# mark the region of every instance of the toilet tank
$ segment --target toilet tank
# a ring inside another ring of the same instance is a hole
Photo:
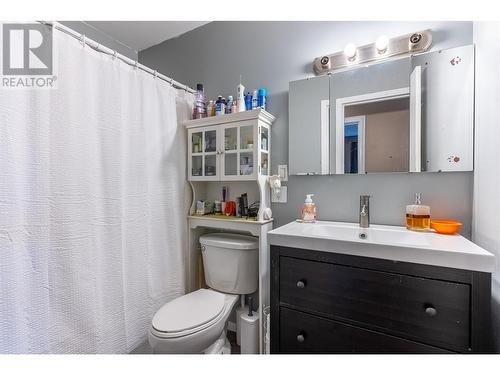
[[[235,294],[249,294],[255,292],[258,288],[258,239],[254,237],[229,233],[214,233],[200,236],[201,251],[203,259],[206,284],[213,289],[221,292]]]

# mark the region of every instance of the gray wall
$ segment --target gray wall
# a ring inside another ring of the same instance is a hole
[[[497,353],[500,353],[500,260],[500,245],[498,213],[500,209],[500,167],[498,163],[500,159],[500,129],[499,125],[500,111],[500,71],[498,67],[500,63],[500,22],[474,22],[474,40],[476,44],[476,134],[476,147],[475,160],[476,164],[474,186],[474,208],[473,241],[495,255],[496,259],[496,266],[492,276],[492,303],[493,331]]]
[[[312,62],[315,57],[342,50],[349,41],[359,45],[373,42],[381,33],[389,37],[429,28],[433,31],[433,49],[448,48],[472,43],[472,22],[213,22],[204,26],[140,52],[139,57],[140,62],[179,81],[193,86],[198,82],[203,82],[209,96],[235,94],[240,74],[243,75],[243,84],[250,90],[260,87],[267,87],[269,111],[278,117],[272,128],[272,172],[276,173],[278,164],[288,164],[288,82],[312,76]],[[459,219],[464,222],[464,234],[470,236],[473,173],[456,173],[441,174],[379,174],[359,176],[292,176],[287,184],[289,193],[287,204],[273,204],[276,225],[282,225],[298,217],[305,193],[315,193],[321,220],[356,221],[360,193],[372,194],[372,222],[386,224],[403,224],[405,204],[411,203],[414,191],[422,193],[424,202],[431,205],[433,216]]]
[[[83,21],[58,21],[63,25],[68,27],[103,45],[108,48],[115,50],[119,53],[133,60],[137,60],[138,56],[138,51],[132,48],[113,38],[107,34],[91,25],[90,25]]]

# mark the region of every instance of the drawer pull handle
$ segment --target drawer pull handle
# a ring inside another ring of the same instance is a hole
[[[296,285],[298,288],[305,288],[305,282],[303,280],[299,280]]]
[[[299,343],[303,343],[305,341],[305,337],[304,334],[300,333],[302,334],[298,334],[297,336],[297,340]]]
[[[425,310],[426,314],[430,316],[434,316],[437,315],[437,311],[433,306],[429,305],[425,308]]]

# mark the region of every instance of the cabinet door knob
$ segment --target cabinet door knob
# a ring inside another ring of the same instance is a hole
[[[297,335],[297,340],[299,343],[303,343],[305,341],[305,337],[304,334],[301,333]]]
[[[305,282],[303,280],[299,280],[296,285],[298,288],[305,288]]]
[[[426,314],[430,316],[434,316],[437,315],[437,311],[436,308],[431,305],[427,305],[425,309]]]

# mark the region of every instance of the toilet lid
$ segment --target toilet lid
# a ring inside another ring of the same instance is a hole
[[[153,317],[152,325],[157,331],[173,333],[192,329],[205,324],[215,319],[222,314],[224,306],[225,300],[224,294],[208,289],[199,289],[197,291],[184,295],[169,302],[162,306],[158,312]]]

